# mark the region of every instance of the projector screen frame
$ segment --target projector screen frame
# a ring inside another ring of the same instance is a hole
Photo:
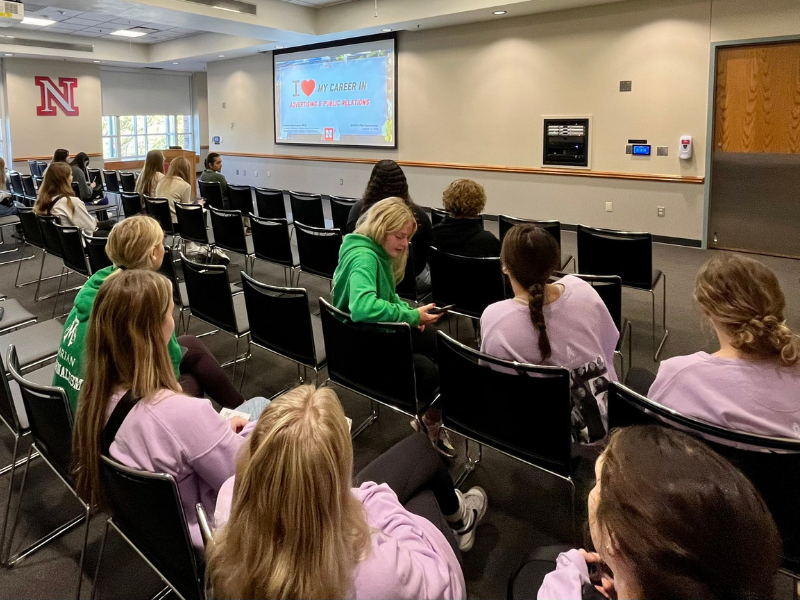
[[[284,146],[302,146],[336,148],[363,148],[373,150],[398,150],[399,97],[398,92],[398,67],[399,57],[397,32],[390,32],[378,34],[345,39],[302,46],[273,50],[272,55],[273,111],[273,130],[274,144]],[[393,40],[394,44],[394,101],[393,110],[394,132],[392,145],[346,144],[306,142],[291,142],[281,141],[278,135],[279,129],[276,117],[276,113],[279,99],[276,97],[277,89],[275,82],[276,56],[308,51],[312,51],[351,45],[380,41]]]

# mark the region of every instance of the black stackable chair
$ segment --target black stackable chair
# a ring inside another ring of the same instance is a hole
[[[35,294],[35,301],[55,297],[54,310],[54,315],[58,301],[58,297],[62,292],[62,285],[64,277],[68,275],[70,270],[64,263],[64,254],[59,233],[57,227],[58,222],[57,217],[53,216],[36,215],[44,246],[46,253],[62,260],[62,266],[59,278],[59,285],[56,293],[43,296],[38,295],[39,284],[37,287],[37,294]],[[68,289],[64,284],[64,293],[80,289],[80,287]]]
[[[579,225],[577,234],[578,254],[578,270],[584,274],[605,275],[619,275],[623,286],[648,292],[651,296],[652,316],[652,332],[654,356],[656,362],[669,334],[666,325],[666,276],[662,271],[653,269],[652,252],[652,234],[644,232],[624,232],[590,227]],[[662,298],[663,308],[662,317],[663,335],[660,342],[656,348],[656,333],[655,288],[660,280],[662,284]]]
[[[431,222],[434,226],[443,221],[448,214],[446,210],[437,208],[430,208],[431,214]]]
[[[240,211],[242,215],[247,215],[254,212],[252,192],[252,188],[248,185],[240,185],[228,184],[227,188],[228,196],[228,206],[230,210],[235,210]]]
[[[142,213],[142,201],[139,193],[133,192],[123,191],[120,195],[124,217],[131,217]]]
[[[339,249],[342,243],[342,234],[340,229],[327,229],[309,226],[295,219],[294,226],[296,234],[300,273],[306,273],[332,280],[339,258]]]
[[[25,196],[33,198],[36,198],[37,194],[36,186],[32,176],[27,174],[21,175],[21,180],[24,193]]]
[[[132,172],[121,172],[119,175],[121,190],[124,193],[132,193],[135,191],[136,181],[136,175]]]
[[[47,168],[49,164],[45,161],[37,161],[39,172],[39,176],[42,177],[44,176],[44,172]]]
[[[22,182],[22,178],[20,173],[16,171],[8,171],[8,180],[12,191],[16,194],[21,195],[25,195],[24,187]]]
[[[378,403],[416,419],[427,409],[417,398],[411,329],[408,323],[364,323],[352,321],[347,313],[335,308],[323,298],[319,298],[327,361],[328,381],[371,399],[372,414],[351,432],[353,439],[379,418]]]
[[[292,246],[288,222],[285,218],[269,218],[257,217],[251,213],[250,220],[254,252],[256,258],[280,265],[284,267],[285,282],[286,286],[292,285],[294,270],[298,264],[298,259],[296,255],[296,248]]]
[[[189,311],[189,302],[185,283],[178,280],[177,273],[171,251],[169,247],[165,245],[164,250],[165,250],[161,265],[157,271],[168,278],[172,284],[173,288],[173,298],[175,306],[179,308],[179,320],[176,326],[176,332],[186,331],[184,320],[184,313]]]
[[[106,456],[101,456],[103,481],[112,516],[107,521],[99,556],[95,578],[95,588],[99,579],[109,527],[115,530],[145,561],[169,587],[156,596],[165,599],[170,589],[185,600],[205,600],[204,573],[203,564],[198,560],[191,538],[176,481],[170,474],[145,472],[127,467]]]
[[[329,196],[333,227],[345,232],[347,229],[347,223],[350,211],[357,201],[358,199],[335,196]]]
[[[242,222],[242,213],[238,210],[220,210],[209,206],[210,219],[214,238],[214,245],[219,247],[245,256],[245,271],[251,274],[255,258],[252,237],[246,236]]]
[[[287,219],[284,196],[282,190],[256,187],[254,190],[257,208],[259,217],[271,219]]]
[[[11,345],[7,352],[6,366],[11,376],[19,385],[33,440],[29,449],[17,502],[14,521],[11,526],[8,543],[8,554],[12,552],[15,531],[23,501],[26,480],[33,453],[38,452],[40,457],[78,501],[82,510],[80,514],[12,556],[4,557],[3,564],[10,567],[80,524],[84,524],[83,538],[76,591],[76,598],[80,598],[80,593],[90,518],[91,506],[77,494],[73,477],[72,444],[73,413],[63,388],[40,385],[30,381],[21,375],[15,346]]]
[[[432,301],[441,306],[456,304],[451,313],[465,316],[478,321],[488,305],[506,298],[506,289],[499,257],[468,257],[447,253],[431,246],[429,256],[429,262],[431,277]]]
[[[186,241],[190,241],[208,247],[211,251],[213,248],[213,243],[209,240],[206,225],[205,211],[202,205],[198,204],[187,204],[175,202],[174,205],[181,237]]]
[[[247,355],[252,344],[295,362],[300,367],[313,369],[315,376],[315,384],[318,384],[319,371],[326,366],[325,349],[320,318],[311,314],[308,299],[308,294],[305,289],[273,286],[259,282],[245,273],[241,273],[242,285],[250,328]],[[300,377],[300,382],[306,378]]]
[[[73,191],[73,196],[77,198],[81,198],[80,189],[80,187],[77,181],[72,181],[71,186],[71,187]]]
[[[28,160],[29,170],[31,176],[42,176],[44,172],[39,169],[39,162],[36,160]]]
[[[104,188],[106,192],[117,194],[121,193],[120,183],[119,179],[118,172],[114,170],[103,170],[102,174],[104,181]],[[90,175],[95,182],[99,185],[103,183],[100,179],[99,175],[100,171],[99,169],[88,169]]]
[[[150,197],[144,194],[144,200],[147,214],[157,220],[164,234],[173,237],[173,248],[176,244],[179,233],[179,229],[177,223],[173,223],[168,199],[164,198]]]
[[[37,215],[33,212],[32,208],[25,207],[18,210],[18,215],[23,231],[24,238],[22,246],[20,250],[20,256],[24,257],[24,251],[27,246],[38,248],[42,251],[42,258],[40,268],[40,272],[38,278],[27,282],[19,283],[19,277],[23,260],[19,260],[18,268],[15,280],[15,287],[22,287],[36,283],[37,287],[35,295],[35,301],[38,301],[39,297],[38,293],[41,280],[57,278],[59,274],[42,278],[44,264],[47,253],[38,220]]]
[[[556,240],[561,252],[561,223],[557,220],[541,220],[525,219],[504,215],[498,215],[499,233],[499,238],[502,243],[505,236],[513,226],[523,224],[531,224],[540,226],[553,236]],[[563,251],[561,254],[561,270],[566,269],[570,262],[574,262],[574,257],[569,254],[564,255]]]
[[[289,195],[292,214],[292,219],[294,223],[301,223],[310,227],[325,228],[325,222],[321,195],[315,194],[307,194],[298,192],[290,191]]]
[[[761,494],[777,525],[783,540],[783,571],[796,580],[800,579],[800,513],[797,509],[796,490],[800,489],[800,440],[779,438],[731,430],[681,414],[651,400],[618,383],[611,383],[608,393],[608,430],[635,425],[656,425],[678,429],[704,441],[708,446],[727,459],[746,475]]]
[[[418,289],[415,273],[415,269],[413,243],[409,243],[408,250],[408,255],[403,279],[396,285],[396,292],[404,300],[415,302],[421,302],[431,294],[430,290],[422,291]]]
[[[107,255],[105,250],[108,240],[108,236],[92,236],[83,231],[82,234],[91,273],[93,274],[102,269],[112,266],[113,263]]]
[[[223,210],[227,208],[224,201],[220,182],[209,182],[199,181],[200,196],[204,198],[208,206]]]

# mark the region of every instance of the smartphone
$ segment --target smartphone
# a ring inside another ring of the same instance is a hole
[[[440,307],[435,307],[428,311],[429,314],[434,315],[442,314],[447,312],[452,309],[457,305],[451,304],[446,306]]]

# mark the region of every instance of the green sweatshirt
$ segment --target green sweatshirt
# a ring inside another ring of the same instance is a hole
[[[227,185],[227,181],[224,175],[220,172],[214,171],[210,169],[205,169],[201,175],[200,181],[206,183],[211,183],[216,182],[220,184],[222,194],[223,198],[227,198],[228,194]]]
[[[382,247],[369,238],[359,234],[352,233],[345,236],[340,249],[338,265],[334,274],[332,294],[332,300],[335,307],[349,313],[354,322],[405,322],[418,327],[420,320],[419,312],[400,299],[395,290],[395,284],[390,256]]]
[[[84,285],[78,293],[75,299],[74,305],[65,322],[64,332],[58,353],[53,381],[54,386],[62,387],[66,392],[74,413],[77,409],[78,399],[83,382],[84,352],[89,319],[93,303],[102,284],[117,267],[111,266],[96,272]],[[179,367],[181,359],[181,350],[174,332],[168,344],[169,353],[175,370],[176,378],[180,376]]]

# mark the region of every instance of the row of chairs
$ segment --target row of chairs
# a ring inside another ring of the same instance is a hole
[[[96,186],[110,193],[118,194],[123,191],[134,192],[137,176],[135,172],[123,172],[115,170],[88,168],[87,170],[91,181],[95,182]],[[31,194],[32,186],[36,180],[41,181],[48,165],[45,161],[28,160],[30,175],[22,174],[15,171],[10,171],[7,181],[9,190],[20,195],[36,196],[35,191]]]

